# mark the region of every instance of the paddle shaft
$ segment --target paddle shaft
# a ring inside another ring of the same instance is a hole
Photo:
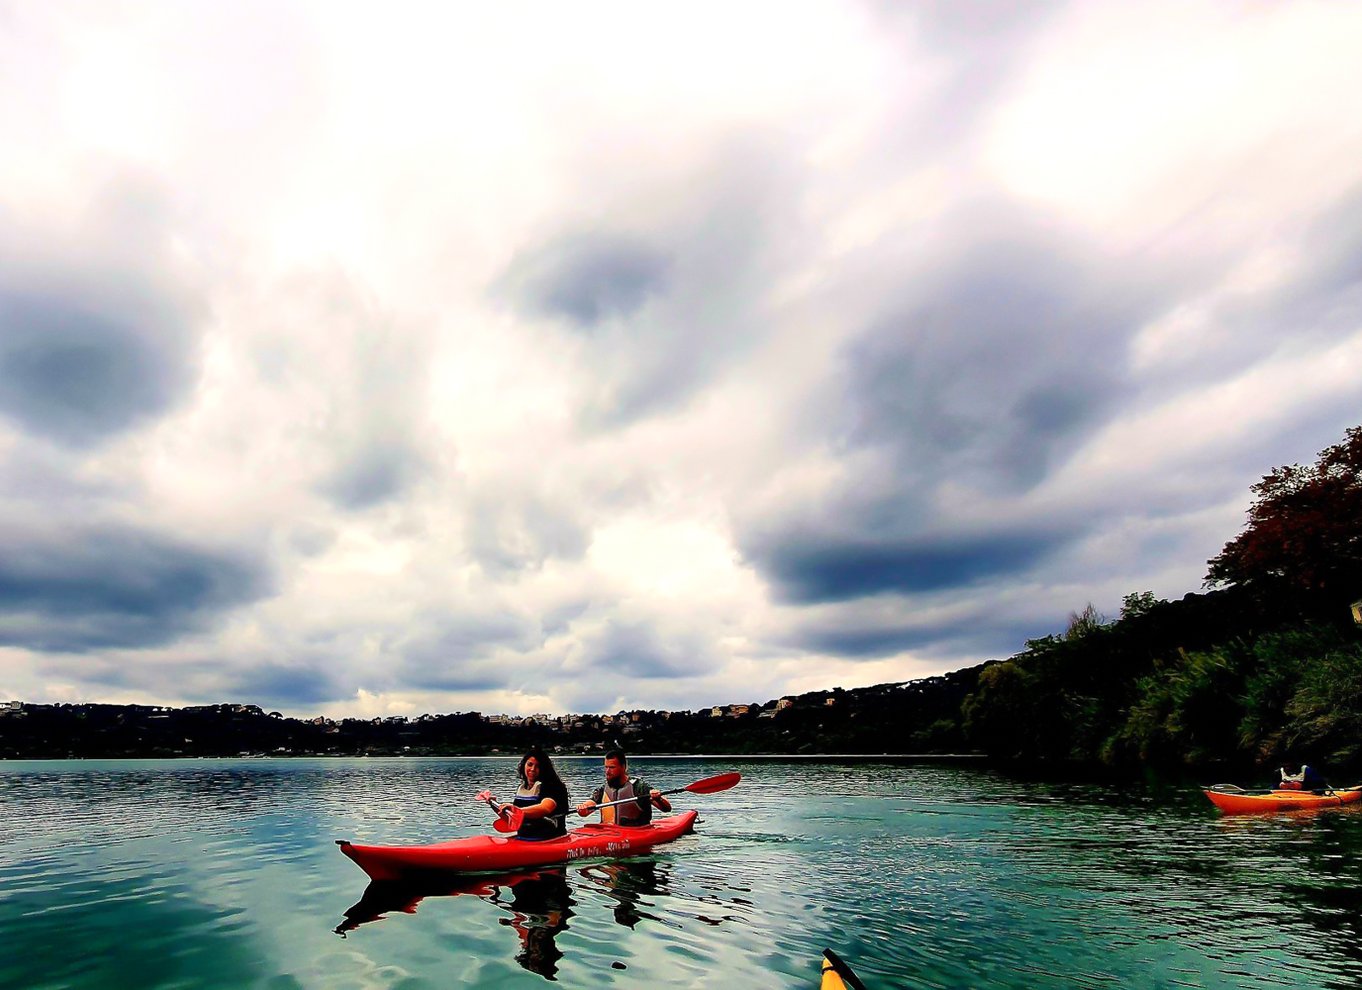
[[[740,778],[738,774],[725,774],[695,782],[689,785],[660,792],[659,796],[665,796],[684,792],[701,793],[711,793],[728,789],[736,785]],[[651,800],[650,796],[644,795],[595,805],[595,810],[625,804],[636,803]]]
[[[627,804],[636,804],[645,803],[651,800],[648,796],[644,796],[625,799],[621,799],[604,803],[596,804],[592,811]],[[664,794],[671,793],[677,793],[677,791],[663,792]]]

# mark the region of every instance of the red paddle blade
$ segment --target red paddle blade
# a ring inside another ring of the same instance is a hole
[[[690,784],[683,788],[686,791],[699,794],[709,794],[729,789],[738,784],[741,778],[741,774],[737,772],[730,772],[703,779]]]
[[[513,806],[507,808],[503,813],[498,815],[494,821],[493,826],[496,831],[504,833],[512,833],[518,831],[523,821],[524,815],[522,810]]]

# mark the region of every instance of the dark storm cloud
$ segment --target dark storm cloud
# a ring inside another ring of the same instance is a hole
[[[434,691],[493,691],[511,688],[516,678],[516,669],[491,661],[456,661],[450,660],[432,668],[416,672],[397,685],[400,689],[412,689]]]
[[[1167,290],[1131,293],[1138,273],[1108,271],[1084,257],[1083,245],[1065,242],[1035,223],[989,226],[935,272],[913,273],[913,289],[849,347],[845,354],[846,388],[842,441],[851,447],[875,446],[891,454],[896,463],[933,483],[945,473],[987,487],[1023,491],[1033,486],[1118,408],[1129,387],[1126,353],[1133,336],[1168,299]]]
[[[50,519],[59,518],[86,519],[104,512],[108,505],[126,500],[136,487],[127,479],[93,476],[78,469],[81,452],[40,442],[16,443],[0,457],[0,507],[6,508],[5,518],[13,521],[18,517],[9,513],[27,505],[25,514]]]
[[[797,641],[800,646],[811,651],[853,658],[878,658],[892,655],[917,647],[932,644],[954,631],[950,628],[931,627],[899,626],[887,628],[855,628],[827,629],[812,631]]]
[[[614,429],[653,415],[676,411],[746,349],[755,346],[771,329],[760,308],[781,256],[797,244],[797,214],[788,207],[794,188],[792,164],[798,157],[772,137],[749,135],[720,142],[705,164],[667,193],[669,215],[643,218],[635,205],[620,210],[634,219],[635,230],[569,226],[538,244],[525,247],[493,287],[493,293],[528,315],[556,318],[588,342],[594,388],[584,403],[581,420],[591,429]]]
[[[425,473],[427,464],[422,454],[404,442],[378,443],[363,447],[344,460],[322,484],[321,491],[340,507],[349,510],[363,510],[386,502],[400,495]]]
[[[122,299],[76,288],[61,296],[16,290],[0,283],[0,413],[12,418],[23,430],[74,447],[91,446],[166,411],[190,389],[195,376],[185,316],[145,289],[119,293]]]
[[[470,503],[465,522],[465,538],[470,553],[486,573],[499,578],[510,577],[520,572],[540,568],[549,559],[578,560],[585,554],[590,542],[590,533],[583,523],[561,507],[552,505],[533,494],[521,491],[491,490],[478,494]]]
[[[546,638],[558,635],[567,632],[575,621],[588,611],[591,604],[589,600],[584,599],[569,602],[547,610],[540,614],[540,621],[543,632]]]
[[[0,217],[0,413],[27,433],[81,452],[165,414],[190,393],[197,378],[201,309],[193,277],[180,270],[172,250],[176,221],[175,206],[162,183],[151,175],[115,171],[79,200],[81,223],[76,231],[28,225],[18,215]]]
[[[342,671],[328,669],[324,666],[296,666],[280,663],[266,663],[240,670],[230,670],[223,684],[197,696],[187,695],[198,700],[218,702],[224,699],[236,699],[266,707],[296,707],[342,700],[354,696],[354,688],[342,685],[347,678]]]
[[[270,337],[257,339],[252,352],[257,373],[269,387],[298,394],[307,412],[299,417],[307,439],[326,454],[312,489],[341,510],[358,512],[400,501],[433,472],[435,461],[430,444],[431,427],[425,402],[432,360],[429,337],[376,301],[373,291],[360,277],[332,270],[295,277],[271,316],[278,324]],[[325,336],[317,336],[317,328],[325,326]]]
[[[480,656],[498,646],[513,645],[523,649],[535,644],[538,625],[526,614],[489,610],[465,615],[441,615],[434,612],[417,619],[416,624],[425,628],[404,641],[401,650],[408,661],[423,664],[433,664],[446,660],[455,661]]]
[[[905,270],[880,307],[883,313],[844,349],[840,393],[826,424],[833,450],[860,464],[854,481],[816,505],[789,506],[747,523],[739,533],[740,546],[785,600],[803,603],[850,600],[887,592],[909,594],[981,584],[1026,572],[1092,527],[1091,519],[1026,517],[1011,525],[984,521],[962,527],[953,522],[945,484],[989,498],[1020,498],[1044,481],[1120,410],[1136,388],[1127,362],[1130,343],[1143,326],[1175,299],[1189,273],[1113,264],[1090,244],[1005,201],[976,204],[946,219],[934,260],[917,270]]]
[[[469,614],[424,613],[413,621],[414,630],[393,645],[392,650],[399,659],[392,669],[388,686],[404,689],[469,691],[507,688],[519,670],[491,658],[498,649],[510,649],[522,654],[542,643],[543,635],[535,618],[522,613],[496,609],[489,606],[486,610]]]
[[[1329,204],[1301,235],[1298,253],[1301,267],[1295,277],[1264,299],[1255,299],[1236,314],[1236,327],[1251,329],[1254,346],[1244,348],[1244,333],[1236,333],[1234,343],[1252,357],[1259,357],[1269,348],[1279,346],[1284,332],[1299,341],[1325,342],[1349,338],[1362,320],[1362,186]]]
[[[576,327],[587,331],[607,319],[628,317],[664,288],[669,262],[665,255],[640,239],[595,232],[568,233],[515,259],[504,281],[505,288],[518,298],[522,307],[542,315],[566,317]]]
[[[783,601],[802,604],[843,601],[889,592],[908,593],[957,588],[1026,570],[1062,544],[1062,538],[1052,533],[999,532],[946,539],[930,536],[904,541],[798,536],[787,533],[747,548],[748,556],[772,583]]]
[[[936,658],[959,657],[974,662],[990,657],[1008,656],[1018,651],[1027,640],[1055,631],[1056,620],[1052,618],[1034,622],[992,623],[981,625],[952,622],[935,625],[882,628],[849,628],[812,631],[793,641],[803,650],[856,660],[873,660],[893,656],[903,652],[928,647]]]
[[[4,553],[0,555],[0,642],[41,651],[82,652],[101,648],[156,646],[210,625],[213,619],[236,607],[270,594],[270,577],[263,562],[248,557],[194,547],[150,531],[128,527],[74,528],[58,537],[14,529],[4,534]]]
[[[212,660],[179,658],[170,667],[143,661],[82,656],[78,659],[57,656],[43,660],[41,666],[47,676],[129,691],[147,692],[164,695],[169,683],[178,697],[193,703],[252,703],[268,707],[299,707],[353,698],[354,686],[345,686],[346,677],[323,660],[311,658],[301,662],[276,662],[249,663],[231,659]]]
[[[649,679],[675,678],[680,679],[700,676],[714,669],[714,660],[707,639],[696,633],[663,632],[648,622],[613,617],[602,631],[584,638],[586,663],[593,669],[593,677],[611,677]]]

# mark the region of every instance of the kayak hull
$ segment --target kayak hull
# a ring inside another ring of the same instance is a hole
[[[374,880],[398,880],[434,873],[469,873],[516,870],[557,864],[585,858],[627,856],[643,852],[692,831],[698,812],[690,810],[680,814],[654,820],[650,825],[635,827],[592,824],[571,831],[561,838],[534,841],[501,835],[481,835],[427,845],[397,846],[358,845],[345,840],[337,840],[341,850]]]
[[[1321,794],[1297,790],[1275,790],[1263,793],[1244,793],[1221,791],[1208,788],[1203,791],[1211,802],[1225,814],[1267,813],[1322,809],[1354,804],[1362,800],[1362,786],[1332,790]]]

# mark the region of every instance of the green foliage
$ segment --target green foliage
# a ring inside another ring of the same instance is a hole
[[[1299,684],[1303,668],[1309,664],[1310,658],[1330,648],[1321,642],[1321,635],[1331,640],[1338,634],[1312,627],[1285,630],[1263,636],[1251,646],[1254,664],[1246,677],[1241,699],[1243,713],[1240,724],[1240,746],[1261,763],[1271,763],[1288,755],[1284,736],[1287,720],[1286,709]]]
[[[1323,761],[1337,769],[1362,762],[1362,638],[1350,627],[1289,621],[1291,613],[1274,614],[1248,593],[1220,592],[1169,603],[1138,597],[1140,606],[1113,623],[1088,625],[1082,636],[1049,636],[1029,641],[1025,652],[986,667],[963,707],[964,729],[969,743],[997,756],[1035,760],[1073,760],[1119,766],[1144,765],[1187,767],[1226,763],[1269,765],[1289,755]]]
[[[1133,592],[1126,595],[1122,601],[1120,616],[1122,620],[1134,618],[1150,612],[1163,601],[1156,598],[1152,591],[1147,590],[1142,592]]]
[[[1067,641],[1082,639],[1095,633],[1106,626],[1109,621],[1095,607],[1092,602],[1088,602],[1083,611],[1071,613],[1064,637]]]
[[[1241,711],[1235,699],[1242,684],[1242,671],[1231,655],[1219,650],[1187,654],[1176,668],[1141,678],[1136,687],[1136,699],[1123,726],[1116,733],[1103,752],[1111,763],[1134,754],[1141,762],[1166,764],[1181,763],[1193,765],[1222,758],[1236,749]]]
[[[1100,743],[1115,713],[1111,712],[1114,683],[1120,680],[1120,664],[1096,666],[1087,661],[1101,652],[1107,627],[1097,624],[1080,637],[1031,639],[1025,652],[1005,661],[986,665],[980,673],[976,690],[966,699],[962,709],[964,733],[970,744],[997,755],[1060,760],[1086,760]]]
[[[1362,644],[1353,643],[1336,647],[1310,660],[1301,671],[1299,687],[1286,706],[1288,742],[1293,751],[1311,760],[1341,765],[1355,765],[1362,756]]]

